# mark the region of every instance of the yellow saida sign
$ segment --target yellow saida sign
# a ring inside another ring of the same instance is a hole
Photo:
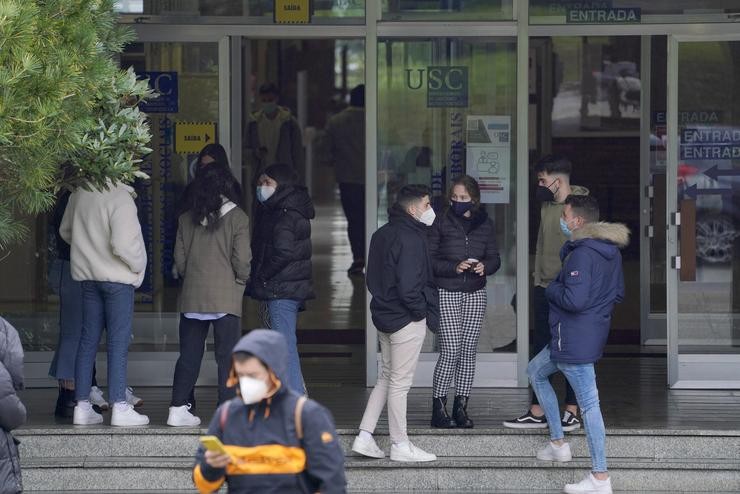
[[[181,154],[198,154],[204,146],[216,142],[216,124],[213,122],[176,122],[175,127],[175,152]]]
[[[274,22],[280,24],[306,24],[310,22],[311,15],[310,10],[310,0],[274,0]]]

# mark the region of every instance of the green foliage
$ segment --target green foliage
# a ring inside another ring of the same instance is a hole
[[[37,214],[52,208],[56,194],[61,187],[106,187],[107,180],[131,182],[138,173],[140,158],[151,151],[147,146],[151,137],[145,115],[137,110],[138,101],[153,97],[145,81],[137,81],[133,72],[120,70],[112,57],[133,39],[133,33],[118,24],[112,0],[0,0],[0,250],[24,237],[25,231],[16,217],[20,214]]]

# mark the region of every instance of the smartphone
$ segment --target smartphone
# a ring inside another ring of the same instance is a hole
[[[209,436],[201,436],[199,439],[202,445],[208,450],[223,454],[229,454],[225,449],[219,438],[210,434]]]
[[[475,268],[479,262],[478,260],[473,258],[470,258],[466,260],[470,263],[470,267],[467,269],[470,271],[474,271]]]

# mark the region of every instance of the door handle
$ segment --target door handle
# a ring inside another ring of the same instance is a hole
[[[679,243],[679,257],[680,281],[696,281],[696,201],[693,199],[683,199],[680,203],[680,212],[677,213],[680,238]]]

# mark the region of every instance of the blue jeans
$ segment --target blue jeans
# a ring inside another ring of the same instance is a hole
[[[300,302],[288,299],[276,299],[267,301],[271,325],[272,329],[281,333],[286,339],[288,350],[288,367],[287,386],[291,389],[301,394],[305,394],[305,387],[300,365],[297,343],[296,331],[298,310],[300,306]]]
[[[107,368],[109,399],[110,403],[125,402],[127,364],[127,357],[132,331],[134,296],[134,286],[112,282],[82,281],[83,301],[83,322],[79,348],[77,353],[75,377],[76,383],[76,396],[78,400],[88,400],[91,388],[92,371],[102,331],[106,327],[107,343]]]
[[[592,468],[594,473],[607,472],[605,445],[605,428],[601,412],[593,362],[586,364],[572,364],[552,361],[550,357],[550,349],[549,344],[529,362],[527,370],[531,384],[545,413],[549,427],[551,440],[559,440],[564,438],[557,397],[549,380],[549,376],[558,371],[562,372],[575,391],[578,406],[581,410],[587,441],[592,461]]]
[[[70,261],[58,259],[54,261],[49,274],[49,280],[52,290],[59,295],[60,300],[59,321],[59,338],[57,348],[50,366],[49,375],[60,380],[75,380],[75,364],[82,328],[83,321],[82,284],[72,279],[70,271]]]

